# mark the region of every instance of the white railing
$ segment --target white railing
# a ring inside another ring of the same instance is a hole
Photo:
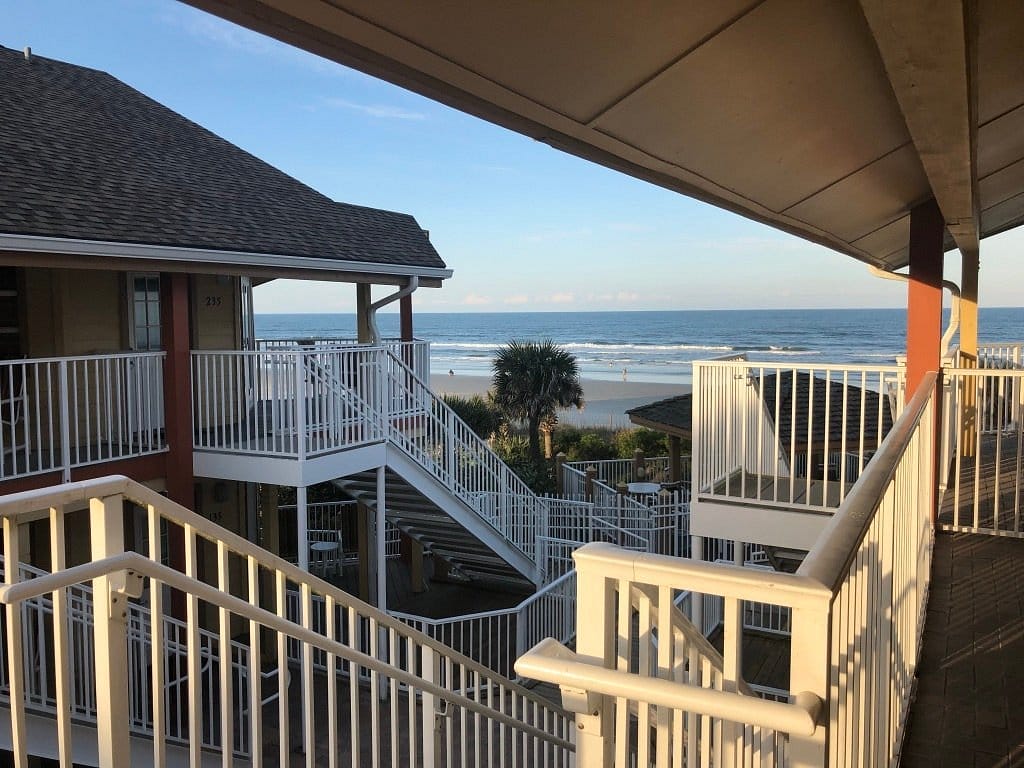
[[[54,659],[53,602],[49,596],[39,596],[23,602],[21,606],[22,642],[25,649],[23,674],[26,705],[34,711],[55,716],[58,705],[54,670],[49,666]],[[68,656],[69,700],[72,713],[76,720],[95,723],[97,715],[96,684],[93,666],[95,652],[92,589],[84,584],[69,587],[66,633],[70,643]],[[146,690],[146,670],[152,656],[151,615],[146,607],[131,602],[127,609],[129,726],[132,734],[151,737],[154,732],[151,693]],[[174,672],[165,681],[163,709],[165,716],[163,732],[169,743],[185,744],[188,740],[187,714],[180,703],[186,701],[187,624],[169,616],[163,616],[163,655],[165,668]],[[204,690],[213,691],[219,672],[219,638],[215,633],[200,628],[200,674]],[[232,641],[232,679],[237,690],[247,691],[249,670],[248,647]],[[220,749],[217,718],[211,709],[203,718],[201,732],[202,746],[207,749]],[[235,711],[234,753],[243,756],[250,754],[245,724],[247,709]],[[0,662],[0,699],[8,701],[9,660],[6,655]],[[46,572],[21,563],[20,581],[45,576]],[[277,669],[262,673],[262,680],[277,676]],[[6,632],[5,616],[0,621]],[[264,704],[274,699],[265,696]]]
[[[670,764],[692,766],[884,766],[897,764],[922,637],[931,564],[937,376],[929,374],[795,575],[628,552],[602,544],[585,546],[574,554],[578,578],[576,652],[547,640],[516,663],[521,674],[561,685],[564,699],[578,715],[578,763],[584,765]],[[744,694],[741,671],[744,602],[765,603],[791,611],[791,695],[786,703]],[[723,663],[720,681],[702,675],[685,646],[662,642],[649,649],[649,638],[668,623],[667,609],[686,592],[716,596],[723,607]],[[650,596],[650,605],[632,608],[632,596],[638,589]]]
[[[67,479],[72,468],[107,461],[132,458],[166,450],[163,398],[163,352],[151,352],[20,360],[0,362],[0,480],[61,470]]]
[[[698,500],[746,499],[761,504],[826,511],[839,506],[901,411],[904,398],[904,369],[893,366],[778,366],[732,360],[695,362],[693,431],[694,457]]]
[[[978,350],[977,367],[988,369],[1019,369],[1024,366],[1024,343],[1014,343],[998,343],[978,344]]]
[[[587,468],[593,467],[596,471],[596,478],[607,485],[614,487],[620,484],[640,481],[665,483],[678,482],[689,483],[691,475],[690,455],[681,455],[680,460],[680,477],[678,481],[672,481],[670,470],[671,461],[669,457],[650,457],[643,460],[643,473],[639,476],[636,471],[637,463],[635,459],[618,459],[564,462],[563,471],[567,469],[576,474],[585,476]],[[580,487],[579,492],[584,492]]]
[[[304,338],[260,339],[256,341],[256,348],[261,351],[310,350],[325,350],[355,348],[374,346],[388,349],[397,355],[423,380],[428,381],[431,373],[430,358],[430,342],[419,339],[408,341],[392,338],[382,339],[380,344],[375,345],[359,342],[356,338],[306,337]]]
[[[355,501],[332,501],[307,504],[309,541],[336,541],[340,544],[338,550],[319,557],[315,563],[311,562],[311,567],[334,571],[339,567],[358,563],[358,522],[356,516],[359,507]],[[401,556],[401,531],[391,523],[385,523],[385,554],[388,559],[393,559]],[[290,516],[297,514],[297,505],[279,505],[278,510],[282,523]],[[297,552],[290,546],[280,554],[290,562],[297,562]],[[290,525],[297,537],[297,526]]]
[[[941,494],[939,509],[939,522],[944,530],[1024,537],[1024,523],[1021,512],[1024,494],[1024,369],[1000,367],[977,369],[948,369],[944,372],[942,434],[939,487]]]
[[[689,512],[689,489],[663,490],[656,494],[633,495],[620,493],[596,479],[591,485],[590,501],[583,498],[545,497],[548,505],[548,515],[544,527],[546,537],[583,543],[594,541],[613,541],[606,536],[609,530],[620,531],[622,540],[613,542],[624,546],[641,541],[640,550],[682,557],[690,557]]]
[[[400,354],[383,347],[248,352],[192,352],[195,449],[303,459],[357,446],[386,440],[422,467],[529,559],[533,561],[538,522],[546,516],[546,504],[403,361]]]
[[[307,458],[384,440],[379,403],[378,361],[382,350],[376,348],[260,351],[192,351],[194,447],[198,450],[284,457]]]
[[[394,353],[386,351],[381,355],[382,401],[390,405],[397,404],[401,418],[387,417],[388,440],[430,473],[458,498],[474,510],[508,542],[535,563],[538,528],[547,515],[546,501],[535,494],[449,406]]]
[[[52,573],[22,581],[16,569],[6,569],[0,600],[5,606],[10,729],[15,763],[28,764],[26,710],[31,706],[23,670],[37,665],[24,641],[23,604],[48,594],[54,609],[52,657],[46,661],[54,676],[56,744],[63,764],[71,764],[80,749],[97,748],[100,765],[125,765],[131,756],[129,676],[135,674],[148,700],[154,729],[151,745],[154,766],[168,764],[167,699],[151,695],[179,676],[166,662],[164,622],[153,623],[149,657],[141,671],[130,666],[128,607],[137,603],[163,619],[173,603],[182,603],[186,684],[178,703],[186,714],[187,761],[198,766],[205,756],[201,734],[207,722],[214,723],[220,744],[249,743],[252,763],[268,758],[289,765],[296,745],[308,759],[367,765],[519,765],[528,755],[536,764],[568,765],[572,758],[574,730],[563,710],[480,665],[135,482],[114,477],[6,496],[0,504],[5,556],[18,561],[22,526],[34,520],[53,544]],[[67,625],[69,590],[91,581],[95,599],[92,604],[96,725],[95,737],[73,729],[70,695],[73,670]],[[65,568],[65,518],[84,504],[89,508],[91,563]],[[290,647],[298,646],[298,661],[290,670],[291,695],[265,703],[261,663],[265,649],[280,670],[288,668]],[[123,551],[126,501],[140,507],[149,544],[147,554]],[[211,618],[217,640],[214,681],[206,683],[201,621]],[[238,684],[232,672],[235,659],[245,666],[248,681],[261,680],[261,686]],[[180,547],[184,552],[183,573],[160,563]],[[248,657],[238,660],[232,652],[232,637],[247,638]],[[299,619],[288,619],[288,591],[298,590]],[[314,626],[314,599],[323,604],[322,627]],[[207,581],[198,576],[201,560],[214,565]],[[223,765],[233,765],[233,750],[219,750]],[[249,711],[241,735],[236,711]],[[167,552],[160,531],[166,526],[172,544]],[[316,671],[313,657],[323,658],[326,675]]]
[[[553,637],[566,644],[575,636],[575,601],[576,587],[575,572],[570,571],[546,585],[517,605],[495,610],[442,618],[430,618],[398,611],[389,611],[390,614],[436,640],[466,655],[503,676],[515,679],[516,675],[513,665],[516,659],[545,637]]]

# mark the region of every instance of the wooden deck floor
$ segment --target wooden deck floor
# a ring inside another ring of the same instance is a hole
[[[1024,540],[977,534],[943,534],[937,535],[931,588],[916,698],[912,706],[901,766],[908,768],[1005,768],[1024,765]]]
[[[942,497],[939,514],[939,524],[949,530],[956,530],[965,527],[979,527],[1005,533],[1021,533],[1023,529],[1021,516],[1024,505],[1024,453],[1021,434],[1014,433],[1001,435],[984,435],[980,441],[979,449],[974,457],[963,457],[950,463],[946,492]]]
[[[773,476],[736,472],[718,481],[713,492],[716,497],[722,497],[723,501],[734,498],[750,501],[761,501],[802,506],[838,508],[841,498],[841,491],[844,486],[837,480],[826,481],[818,479],[809,480],[804,477],[793,477],[791,490],[789,477],[774,478]],[[847,483],[844,488],[848,492],[853,484]]]

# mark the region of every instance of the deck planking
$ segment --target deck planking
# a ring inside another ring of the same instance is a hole
[[[939,533],[936,538],[930,592],[915,699],[912,703],[901,763],[904,768],[1005,768],[1024,765],[1024,540],[986,535]]]
[[[982,528],[1004,534],[1018,534],[1022,533],[1021,508],[1024,503],[1024,447],[1024,431],[997,435],[983,435],[974,456],[962,456],[951,460],[945,490],[941,497],[938,519],[939,525],[948,530],[962,530],[967,527]]]

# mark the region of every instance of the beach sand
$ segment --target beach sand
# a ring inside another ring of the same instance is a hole
[[[585,406],[583,410],[567,409],[558,413],[560,423],[587,426],[627,427],[631,425],[624,411],[632,408],[666,398],[688,393],[691,388],[687,385],[606,381],[580,377],[584,392]],[[431,385],[434,392],[440,395],[449,394],[467,396],[486,393],[492,381],[487,376],[432,374]]]

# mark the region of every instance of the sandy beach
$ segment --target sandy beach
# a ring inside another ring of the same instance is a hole
[[[622,427],[631,426],[625,411],[632,408],[662,399],[683,394],[690,391],[690,387],[686,385],[605,381],[580,377],[584,391],[585,405],[584,410],[569,409],[559,412],[560,423],[590,426]],[[492,381],[487,376],[432,374],[431,387],[438,394],[453,394],[463,396],[486,393]]]

